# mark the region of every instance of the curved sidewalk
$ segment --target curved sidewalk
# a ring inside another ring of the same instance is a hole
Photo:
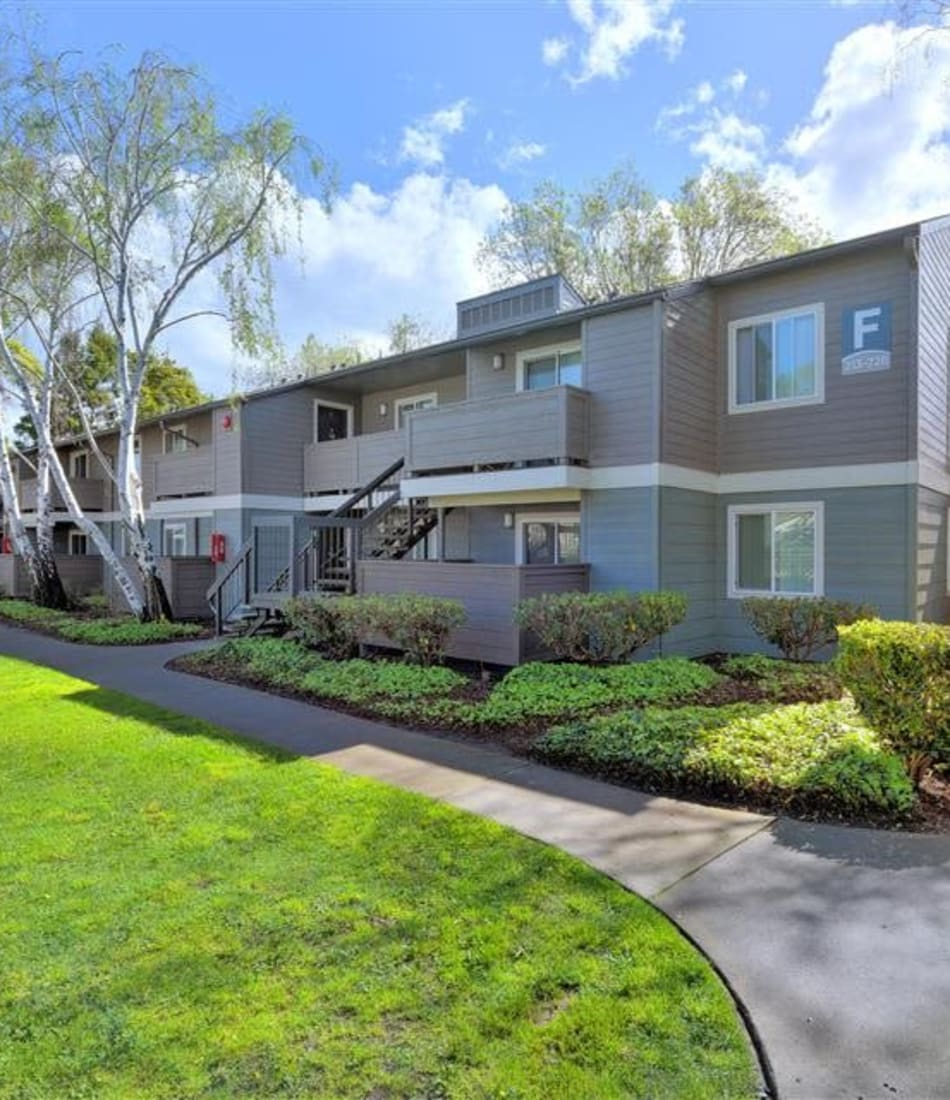
[[[172,657],[196,647],[194,643],[144,647],[86,648],[0,625],[0,653],[45,664],[81,678],[220,725],[241,734],[442,799],[565,849],[644,895],[672,916],[715,960],[749,1010],[770,1059],[782,1097],[803,1100],[892,1097],[928,1100],[950,1096],[950,839],[805,824],[656,797],[541,766],[493,748],[411,732],[243,688],[171,672],[162,666]]]

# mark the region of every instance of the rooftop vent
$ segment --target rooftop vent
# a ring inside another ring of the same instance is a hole
[[[457,336],[461,338],[527,324],[553,316],[561,312],[581,307],[586,303],[561,275],[552,275],[457,303]]]

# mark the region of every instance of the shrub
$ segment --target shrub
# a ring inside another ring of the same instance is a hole
[[[347,611],[361,640],[370,641],[380,634],[395,647],[402,650],[409,661],[426,666],[442,662],[450,631],[465,624],[466,612],[461,602],[453,599],[409,593],[357,596],[346,598]]]
[[[876,611],[871,606],[817,597],[753,597],[742,600],[741,608],[756,634],[778,647],[785,657],[791,660],[807,660],[820,649],[837,641],[839,627],[875,617]]]
[[[850,813],[904,814],[914,806],[914,791],[900,758],[884,749],[876,733],[863,723],[849,700],[775,707],[743,704],[714,708],[649,709],[589,719],[553,729],[536,743],[534,752],[543,759],[641,783],[657,783],[668,787],[720,791],[773,804]]]
[[[181,661],[185,667],[198,669],[209,668],[233,677],[246,679],[264,685],[297,689],[307,674],[321,662],[321,658],[296,642],[274,638],[236,638],[214,647],[210,647],[188,655]]]
[[[0,617],[55,635],[72,642],[97,645],[138,645],[192,638],[203,633],[203,628],[196,624],[164,621],[142,622],[130,616],[92,619],[78,618],[70,613],[41,607],[24,600],[2,600],[0,604]]]
[[[565,720],[601,709],[652,704],[670,704],[693,697],[715,685],[721,677],[711,669],[680,656],[606,668],[572,664],[531,663],[514,669],[497,685],[480,709],[480,720],[491,727],[510,728],[540,719]]]
[[[378,699],[401,701],[425,700],[448,696],[468,683],[466,676],[449,669],[405,664],[388,661],[351,660],[343,662],[323,661],[306,674],[300,685],[305,691],[324,698],[337,699],[359,704]]]
[[[806,664],[773,658],[757,654],[730,657],[721,664],[721,671],[732,680],[748,684],[755,684],[771,702],[816,702],[826,699],[840,698],[843,689],[828,664]]]
[[[617,591],[610,593],[548,593],[520,602],[515,613],[516,620],[521,627],[534,633],[545,647],[559,660],[593,664],[618,663],[628,661],[635,652],[682,621],[686,613],[686,598],[674,592],[640,592]]]
[[[918,783],[932,761],[950,762],[950,629],[934,624],[873,621],[858,623],[842,629],[837,671],[842,682],[851,692],[864,715],[904,758],[911,776]]]
[[[354,655],[358,642],[358,625],[350,608],[351,599],[345,597],[315,596],[311,597],[299,597],[289,600],[283,610],[284,616],[306,646],[322,651],[330,660],[342,660]]]

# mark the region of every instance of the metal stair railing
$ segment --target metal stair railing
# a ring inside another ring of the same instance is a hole
[[[230,568],[207,589],[206,598],[212,609],[216,635],[220,636],[223,632],[224,626],[233,613],[240,607],[250,603],[251,593],[251,574],[253,538],[249,538],[240,548]]]

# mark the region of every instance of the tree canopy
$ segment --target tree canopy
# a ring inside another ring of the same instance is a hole
[[[551,180],[540,183],[529,199],[510,203],[498,225],[483,239],[479,261],[497,287],[560,272],[587,300],[594,301],[692,279],[812,247],[827,241],[826,233],[796,209],[793,199],[755,173],[711,169],[685,180],[673,201],[660,200],[642,182],[632,166],[626,163],[585,190],[571,192]]]

